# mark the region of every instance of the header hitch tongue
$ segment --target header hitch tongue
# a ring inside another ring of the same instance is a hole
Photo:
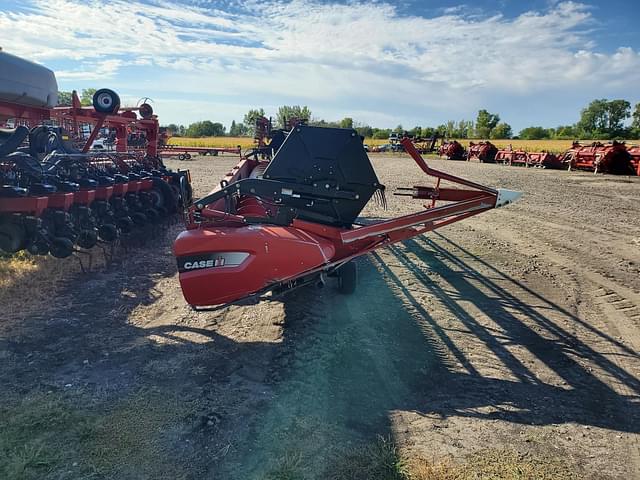
[[[394,194],[428,201],[422,211],[360,226],[355,223],[362,210],[373,197],[385,206],[385,187],[380,183],[363,146],[362,140],[353,129],[322,128],[299,125],[288,132],[271,161],[260,161],[256,155],[244,157],[210,194],[196,201],[186,213],[187,229],[178,236],[173,248],[179,264],[179,277],[185,298],[193,307],[223,306],[248,297],[259,299],[269,292],[282,292],[319,281],[326,274],[340,277],[343,267],[354,258],[497,207],[505,206],[521,197],[521,192],[492,188],[430,168],[407,137],[400,141],[405,150],[426,174],[435,179],[435,185],[400,189]],[[349,283],[356,280],[351,268],[349,272]],[[442,186],[443,181],[453,186]]]

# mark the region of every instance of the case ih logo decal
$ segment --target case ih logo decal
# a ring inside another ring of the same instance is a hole
[[[194,270],[210,268],[228,267],[232,267],[240,265],[248,258],[249,254],[245,252],[218,252],[216,253],[190,256],[180,257],[177,259],[179,272],[181,273]]]

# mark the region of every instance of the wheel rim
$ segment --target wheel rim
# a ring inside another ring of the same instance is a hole
[[[113,101],[111,97],[112,96],[107,93],[103,93],[97,96],[97,103],[102,107],[106,109],[111,108],[113,104]]]

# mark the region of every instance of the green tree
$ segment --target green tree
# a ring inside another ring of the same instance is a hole
[[[93,95],[98,91],[94,88],[89,88],[87,89],[83,89],[81,93],[80,98],[81,105],[86,106],[91,106],[93,102]]]
[[[635,108],[632,116],[633,118],[631,126],[632,130],[632,135],[635,139],[640,138],[640,103],[639,103],[635,105]]]
[[[59,91],[58,94],[58,100],[57,105],[60,106],[71,106],[72,104],[72,92],[66,91]]]
[[[456,122],[452,120],[449,120],[445,125],[445,130],[444,130],[446,138],[458,138],[459,136],[456,126]]]
[[[189,125],[189,126],[186,130],[186,136],[191,137],[224,136],[226,128],[222,124],[218,122],[212,122],[208,120],[196,122]]]
[[[245,132],[251,135],[255,134],[255,128],[256,120],[261,117],[265,117],[265,112],[263,108],[256,109],[250,109],[244,116],[243,123],[245,128]]]
[[[624,125],[625,120],[631,116],[631,105],[628,101],[621,99],[617,99],[608,102],[607,108],[608,118],[607,132],[611,137],[624,136],[626,132]]]
[[[359,135],[366,138],[369,138],[373,136],[373,128],[367,125],[356,123],[354,121],[354,127]]]
[[[390,129],[375,129],[372,136],[375,139],[388,139],[390,134],[392,133]]]
[[[296,105],[294,106],[283,106],[279,107],[276,118],[277,119],[277,123],[280,128],[285,128],[287,121],[294,119],[299,119],[304,120],[308,122],[311,118],[311,110],[306,106],[302,106]]]
[[[631,116],[631,106],[629,102],[621,99],[609,101],[606,99],[595,99],[588,106],[581,111],[581,116],[577,126],[578,131],[581,136],[585,138],[609,138],[625,135],[624,121]]]
[[[473,137],[474,127],[474,121],[468,121],[462,120],[458,122],[458,128],[457,126],[459,137],[457,138],[465,139]]]
[[[528,127],[520,131],[519,136],[521,139],[532,140],[537,140],[542,139],[549,138],[549,134],[548,130],[542,127],[538,126],[531,126],[533,127]]]
[[[185,126],[181,126],[172,123],[165,126],[163,127],[173,136],[180,136],[181,132],[184,133],[185,128],[183,127]]]
[[[419,137],[421,136],[422,128],[421,126],[415,126],[414,128],[408,131],[409,134],[415,137]]]
[[[422,129],[421,127],[421,131],[420,135],[423,137],[427,137],[427,138],[431,137],[435,133],[435,129],[432,127],[423,127]]]
[[[576,129],[574,125],[570,125],[562,126],[563,125],[556,127],[555,131],[554,138],[558,139],[562,139],[571,140],[575,139],[579,136]]]
[[[478,111],[476,123],[476,136],[482,138],[489,138],[492,130],[496,127],[500,120],[499,115],[490,113],[485,109],[482,109]]]
[[[490,138],[493,139],[508,139],[512,137],[512,129],[510,125],[504,122],[503,122],[496,125],[491,131]]]
[[[229,135],[233,137],[246,135],[247,131],[246,126],[242,123],[237,123],[233,119],[229,130]]]
[[[354,125],[353,119],[349,117],[344,117],[340,122],[340,128],[348,129],[352,129]]]

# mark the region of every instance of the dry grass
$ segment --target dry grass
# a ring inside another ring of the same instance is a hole
[[[576,480],[580,477],[566,459],[559,456],[552,457],[541,454],[520,453],[511,449],[486,449],[466,457],[458,464],[450,458],[428,460],[421,458],[403,458],[392,439],[380,436],[372,443],[346,449],[335,457],[326,471],[320,476],[312,474],[305,468],[304,459],[297,455],[288,455],[276,461],[274,467],[264,476],[262,480],[303,480],[311,478],[324,478],[332,480],[349,480],[356,479],[379,480]]]
[[[576,480],[581,477],[569,467],[563,458],[557,457],[552,458],[538,455],[521,454],[510,449],[501,449],[497,450],[485,450],[467,457],[463,463],[456,464],[450,459],[431,461],[422,459],[409,461],[406,468],[406,480],[480,480],[484,479],[501,480]]]
[[[61,260],[48,256],[33,256],[23,251],[11,256],[0,256],[0,303],[3,307],[3,321],[0,328],[11,327],[7,323],[8,319],[27,316],[36,311],[40,311],[42,306],[50,302],[57,292],[64,288],[65,281],[80,270],[79,263],[73,259]]]

